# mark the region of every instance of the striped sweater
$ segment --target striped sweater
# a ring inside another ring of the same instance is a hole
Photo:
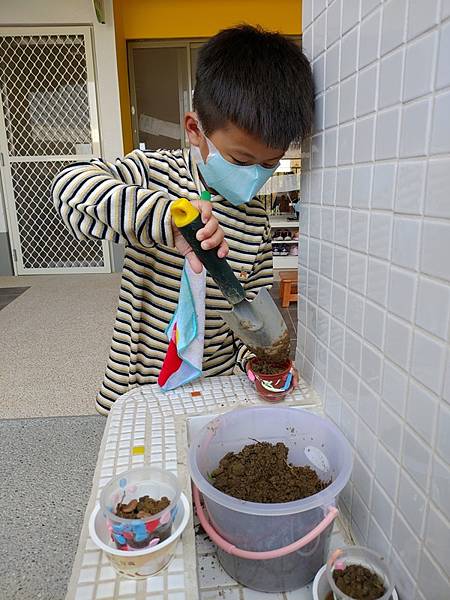
[[[197,170],[188,150],[150,152],[137,150],[112,164],[99,159],[67,166],[55,179],[52,190],[55,206],[69,230],[80,240],[93,238],[126,244],[118,308],[104,380],[96,399],[96,406],[100,413],[107,413],[118,396],[139,385],[156,382],[168,348],[168,341],[165,331],[177,306],[184,259],[175,248],[169,209],[171,202],[181,197],[196,201],[202,189]],[[246,205],[235,207],[218,195],[213,200],[213,212],[223,230],[230,249],[228,259],[251,299],[262,286],[270,287],[272,283],[272,253],[268,218],[262,205],[256,198]],[[216,312],[230,307],[209,275],[206,281],[205,334],[203,372],[205,376],[232,374],[236,364],[243,364],[247,350],[234,335]]]

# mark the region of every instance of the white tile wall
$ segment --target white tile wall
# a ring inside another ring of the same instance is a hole
[[[448,600],[450,593],[450,295],[450,0],[329,0],[307,6],[303,16],[305,50],[312,60],[318,101],[311,164],[306,161],[302,183],[304,207],[300,256],[304,296],[299,303],[299,336],[297,361],[304,375],[323,393],[325,411],[341,428],[355,448],[355,464],[352,479],[342,496],[342,511],[350,519],[359,541],[385,554],[392,564],[402,600]]]

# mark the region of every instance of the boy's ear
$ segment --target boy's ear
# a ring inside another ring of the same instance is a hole
[[[187,112],[184,117],[184,126],[188,136],[190,144],[197,146],[201,146],[204,139],[204,135],[199,127],[198,117],[195,112]]]

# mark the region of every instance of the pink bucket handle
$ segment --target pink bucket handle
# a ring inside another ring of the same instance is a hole
[[[193,497],[198,518],[203,528],[213,542],[220,548],[229,554],[245,559],[262,560],[277,558],[281,557],[299,550],[316,539],[334,520],[337,516],[339,511],[336,507],[332,506],[328,507],[327,513],[321,522],[307,534],[298,540],[284,547],[268,551],[251,551],[240,549],[235,546],[220,536],[210,523],[201,504],[199,489],[193,483]]]

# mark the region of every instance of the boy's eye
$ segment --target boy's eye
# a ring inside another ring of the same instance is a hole
[[[239,166],[247,166],[249,164],[248,161],[241,161],[231,156],[230,157],[233,163]]]

